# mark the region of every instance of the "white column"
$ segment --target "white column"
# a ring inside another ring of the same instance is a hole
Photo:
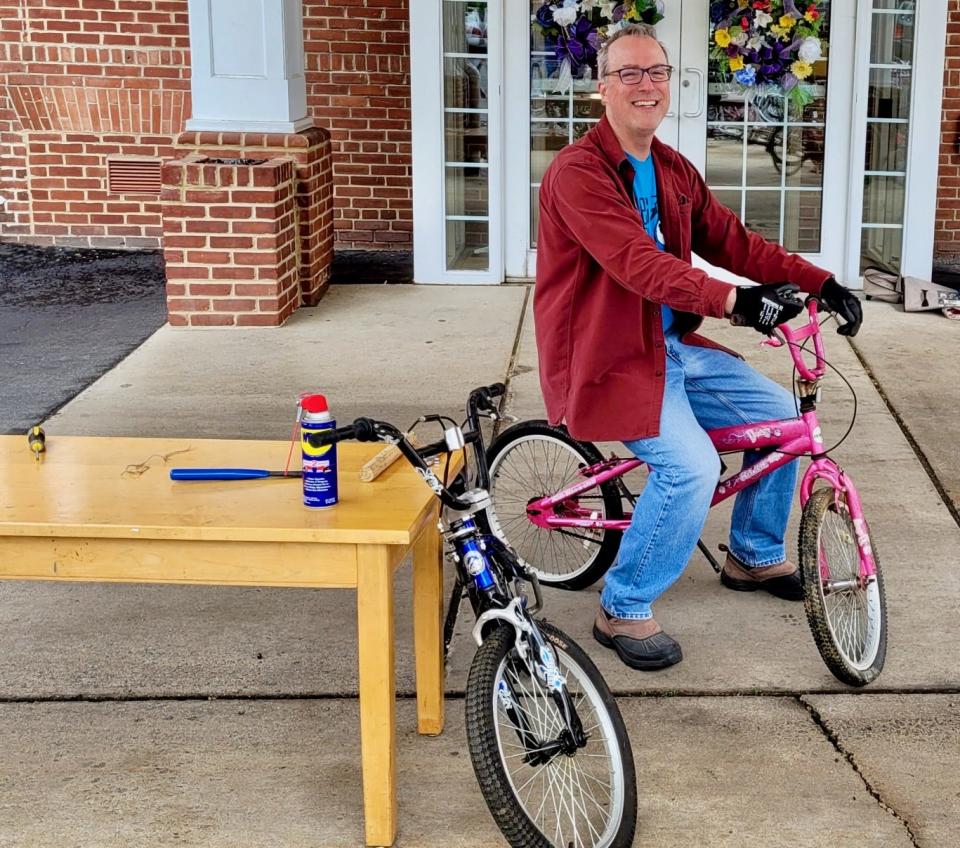
[[[313,125],[306,108],[301,0],[188,0],[192,75],[191,79],[192,115],[185,126],[188,131],[240,131],[295,132]]]

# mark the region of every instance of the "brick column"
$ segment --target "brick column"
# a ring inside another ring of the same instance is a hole
[[[284,156],[295,162],[297,227],[299,239],[298,272],[302,305],[315,306],[328,288],[333,258],[334,233],[333,214],[333,177],[330,135],[326,130],[311,128],[297,133],[285,134],[268,134],[252,132],[185,132],[177,140],[177,150],[213,157],[235,158]]]
[[[261,160],[262,164],[224,164],[207,162],[205,157],[195,155],[163,165],[162,208],[169,322],[175,326],[279,326],[290,316],[300,301],[297,267],[296,188],[293,161],[286,159]]]

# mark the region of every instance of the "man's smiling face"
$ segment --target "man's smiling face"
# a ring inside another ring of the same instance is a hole
[[[625,85],[617,74],[612,72],[627,68],[646,68],[668,64],[666,55],[656,40],[648,37],[622,37],[610,45],[608,56],[608,75],[599,82],[599,91],[605,105],[607,117],[618,136],[651,136],[660,125],[670,107],[670,81],[654,82],[647,73],[637,85]]]

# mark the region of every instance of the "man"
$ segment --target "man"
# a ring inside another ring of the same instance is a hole
[[[631,667],[649,671],[680,662],[682,649],[653,619],[653,603],[679,576],[696,547],[720,472],[720,459],[704,430],[797,415],[794,397],[725,349],[694,333],[704,316],[725,317],[764,333],[800,314],[799,290],[816,294],[845,320],[838,332],[853,336],[859,328],[862,314],[858,300],[823,270],[750,232],[711,194],[693,165],[653,135],[670,107],[668,56],[650,27],[629,24],[608,39],[599,52],[599,89],[607,114],[581,141],[560,151],[541,183],[537,274],[534,308],[542,388],[550,421],[565,422],[574,438],[620,441],[651,470],[615,563],[608,573],[593,636]],[[740,493],[734,506],[728,555],[721,575],[724,586],[745,592],[761,589],[788,600],[801,599],[799,569],[786,559],[784,537],[798,471],[793,461]],[[691,252],[761,285],[732,287],[690,266]],[[747,453],[745,464],[759,458]]]

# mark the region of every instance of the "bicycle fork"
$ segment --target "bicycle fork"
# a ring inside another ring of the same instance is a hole
[[[513,564],[514,572],[523,572],[509,550],[493,537],[481,537],[472,517],[465,517],[452,522],[445,535],[454,548],[453,556],[462,585],[472,585],[478,617],[472,631],[473,638],[480,646],[492,623],[513,627],[516,653],[531,677],[549,693],[557,708],[562,724],[558,737],[551,740],[540,739],[531,727],[525,711],[517,706],[522,698],[508,679],[500,680],[497,697],[517,731],[518,736],[526,751],[525,761],[533,765],[544,764],[560,753],[570,756],[587,744],[588,739],[559,666],[556,653],[542,635],[530,615],[541,607],[542,601],[535,574],[514,573],[514,579],[529,578],[535,594],[536,606],[528,610],[525,595],[517,594],[508,601],[490,564],[490,553]],[[514,674],[518,677],[522,670],[514,666]]]
[[[497,696],[517,730],[518,735],[527,752],[525,761],[532,765],[542,765],[561,753],[571,756],[579,749],[586,746],[588,738],[568,690],[555,653],[527,614],[521,597],[515,597],[505,607],[489,609],[480,615],[473,629],[473,635],[478,644],[482,643],[484,626],[490,621],[501,620],[514,628],[516,650],[520,660],[529,673],[550,695],[558,710],[563,726],[557,738],[550,740],[539,739],[530,728],[525,711],[517,708],[518,694],[506,680],[501,680]],[[520,669],[515,668],[515,674],[519,675]]]

